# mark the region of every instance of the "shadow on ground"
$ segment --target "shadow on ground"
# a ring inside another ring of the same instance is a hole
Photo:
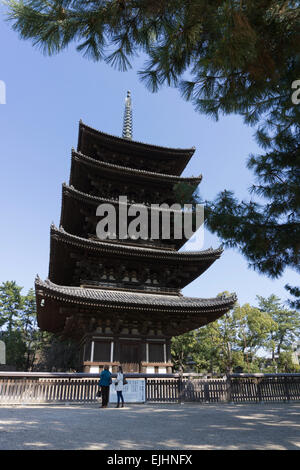
[[[113,408],[101,409],[96,405],[75,405],[69,406],[55,405],[1,406],[0,411],[0,450],[36,449],[59,450],[65,449],[88,450],[175,450],[252,450],[256,449],[277,450],[300,450],[300,404],[293,404],[277,404],[243,405],[215,404],[129,405],[119,409]]]

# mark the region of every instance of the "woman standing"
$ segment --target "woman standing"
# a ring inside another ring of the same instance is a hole
[[[105,365],[103,370],[100,375],[99,387],[100,386],[101,387],[102,397],[102,406],[100,407],[106,408],[108,403],[109,397],[109,387],[112,382],[111,375],[108,365]]]
[[[115,382],[115,386],[117,393],[117,408],[118,408],[120,404],[120,399],[122,402],[122,407],[124,407],[123,389],[124,387],[123,381],[124,379],[123,371],[121,366],[119,366],[118,369],[117,377]]]

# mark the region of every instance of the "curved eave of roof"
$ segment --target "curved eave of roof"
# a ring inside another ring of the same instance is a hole
[[[179,182],[183,182],[193,184],[196,186],[202,181],[202,174],[197,177],[180,177],[180,176],[141,170],[109,163],[97,160],[82,153],[73,149],[72,150],[72,160],[76,160],[81,161],[87,164],[87,165],[95,167],[99,169],[104,168],[113,172],[119,172],[123,175],[124,174],[136,176],[141,176],[145,177],[149,179],[154,179],[160,181],[167,181],[176,183]]]
[[[166,259],[173,262],[180,261],[195,261],[193,262],[215,260],[219,258],[223,251],[222,247],[215,249],[208,249],[199,251],[181,252],[166,250],[162,248],[148,248],[128,245],[119,243],[107,242],[100,240],[98,241],[84,238],[70,234],[63,229],[63,227],[57,228],[53,223],[51,226],[51,238],[56,239],[64,243],[84,248],[93,251],[97,251],[110,253],[114,253],[118,255],[126,255],[130,256],[134,255],[139,256],[144,256],[149,258]]]
[[[108,198],[103,198],[98,196],[94,196],[76,189],[73,185],[68,185],[65,181],[62,185],[62,191],[63,195],[71,195],[78,199],[96,204],[108,203],[113,204],[119,204],[119,200],[118,199]],[[123,203],[121,202],[121,204],[125,204]]]
[[[79,152],[81,147],[82,131],[85,129],[96,136],[97,138],[115,145],[120,145],[124,148],[131,150],[135,148],[138,150],[141,150],[145,152],[151,152],[151,154],[163,154],[175,157],[182,157],[190,159],[195,151],[195,147],[190,148],[186,149],[178,148],[172,148],[150,144],[142,142],[127,139],[100,131],[84,123],[80,120],[79,124],[78,147]]]
[[[67,219],[68,221],[68,211],[66,211],[66,198],[70,197],[70,199],[74,198],[74,200],[80,201],[83,203],[91,204],[95,206],[102,204],[111,204],[115,206],[127,207],[127,210],[133,203],[138,210],[139,207],[144,208],[145,206],[141,203],[134,203],[131,201],[123,202],[118,199],[111,199],[98,197],[87,194],[76,189],[72,186],[64,183],[62,185],[61,214],[60,219],[60,225],[64,226]],[[182,211],[173,210],[162,207],[155,207],[151,210],[162,212],[162,213],[169,212],[174,214]],[[172,244],[179,248],[189,240],[185,239],[183,240],[172,240]],[[147,206],[146,207],[150,212],[151,207]]]
[[[108,203],[114,205],[119,205],[123,206],[124,205],[128,207],[134,204],[135,207],[145,207],[150,210],[152,207],[142,204],[144,203],[133,202],[129,200],[126,202],[119,201],[119,199],[107,198],[103,198],[98,196],[94,196],[87,193],[82,192],[70,185],[63,183],[62,186],[63,196],[66,194],[70,194],[76,198],[94,204],[99,204]],[[158,207],[154,206],[153,210],[157,210],[163,212],[180,212],[182,211],[169,209],[162,207]]]
[[[35,281],[36,294],[41,297],[47,297],[57,301],[101,307],[112,308],[124,308],[124,304],[129,309],[139,309],[154,310],[161,309],[174,313],[178,311],[194,313],[195,314],[204,312],[215,312],[221,310],[227,311],[232,308],[237,299],[235,294],[227,297],[225,296],[205,299],[179,296],[175,295],[162,295],[147,293],[135,293],[128,291],[106,290],[64,286],[57,285],[48,280],[42,281],[38,276]]]

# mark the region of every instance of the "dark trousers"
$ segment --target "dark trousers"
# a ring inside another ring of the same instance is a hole
[[[117,391],[117,404],[119,404],[121,399],[122,403],[124,403],[124,399],[123,396],[122,391]]]
[[[101,386],[102,398],[102,406],[107,406],[109,398],[109,386]]]

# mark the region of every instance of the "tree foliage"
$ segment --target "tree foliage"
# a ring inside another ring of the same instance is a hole
[[[78,368],[78,347],[70,341],[62,341],[52,334],[40,331],[37,325],[36,308],[36,303],[34,290],[30,289],[26,295],[22,295],[22,287],[18,286],[15,281],[5,281],[0,286],[0,338],[5,342],[6,348],[6,362],[9,367],[24,371],[34,370],[61,371],[74,370]]]
[[[7,281],[0,286],[0,311],[1,315],[0,320],[0,327],[6,326],[9,332],[11,331],[15,322],[19,317],[23,302],[22,300],[21,293],[22,287],[18,286],[15,281]]]
[[[274,294],[267,298],[258,296],[258,308],[247,304],[242,305],[236,304],[232,311],[227,313],[219,319],[199,329],[172,339],[172,355],[176,358],[175,365],[186,371],[191,367],[198,372],[220,373],[224,374],[235,371],[254,372],[295,372],[300,370],[300,366],[292,362],[292,356],[299,333],[300,318],[297,312],[286,309]]]
[[[5,341],[6,347],[6,362],[13,365],[18,368],[22,368],[24,365],[25,350],[26,350],[25,344],[22,338],[20,317],[23,306],[23,299],[21,295],[22,287],[18,286],[15,281],[7,281],[0,286],[0,330],[2,330],[1,339]]]
[[[283,351],[290,351],[293,344],[299,337],[300,331],[300,318],[296,311],[290,310],[284,307],[280,299],[274,295],[269,296],[271,297],[265,298],[258,296],[257,297],[260,309],[271,317],[274,323],[274,327],[270,329],[269,342],[269,349],[272,353],[273,360],[276,353],[278,358]]]
[[[288,301],[288,303],[290,307],[295,309],[300,310],[300,288],[296,287],[293,287],[288,284],[284,287],[290,292],[290,294],[294,296],[294,299]]]

